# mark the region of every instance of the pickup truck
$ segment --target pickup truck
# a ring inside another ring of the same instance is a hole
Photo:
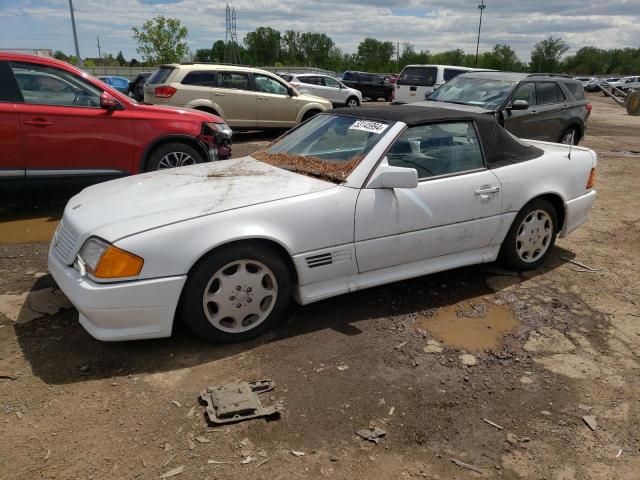
[[[363,97],[367,97],[373,100],[377,100],[379,98],[383,98],[388,102],[392,101],[393,85],[387,82],[379,75],[372,73],[353,71],[345,71],[342,77],[342,82],[349,87],[353,88],[361,92]]]

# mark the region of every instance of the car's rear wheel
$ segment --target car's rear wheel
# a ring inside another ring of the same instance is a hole
[[[574,126],[570,126],[564,131],[560,137],[560,143],[570,145],[573,141],[573,145],[578,145],[580,138],[580,134],[578,128]]]
[[[529,270],[537,268],[545,262],[555,243],[558,228],[558,216],[556,210],[550,202],[541,198],[532,201],[523,207],[516,217],[501,247],[499,261],[505,265],[516,270]]]
[[[184,322],[193,333],[209,341],[227,343],[247,340],[256,337],[274,325],[282,316],[288,304],[291,292],[291,278],[286,263],[276,250],[260,244],[244,243],[225,247],[215,251],[201,260],[191,272],[185,285],[181,305],[181,313]]]
[[[304,114],[302,118],[302,122],[304,122],[309,119],[320,113],[320,110],[309,110]]]
[[[191,165],[204,162],[205,160],[201,153],[191,146],[183,143],[174,142],[161,145],[152,151],[147,163],[145,171],[152,171]]]
[[[350,107],[357,107],[359,106],[359,102],[357,97],[353,96],[348,98],[345,104],[345,106]]]

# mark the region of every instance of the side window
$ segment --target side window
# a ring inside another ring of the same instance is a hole
[[[356,75],[351,72],[345,72],[344,77],[343,75],[343,80],[357,80]]]
[[[536,84],[537,95],[539,104],[542,105],[556,103],[558,102],[558,89],[556,84],[552,82],[541,82]]]
[[[272,78],[264,75],[258,74],[254,74],[254,77],[257,91],[267,93],[277,94],[284,95],[288,95],[288,90],[283,84]]]
[[[556,84],[557,94],[557,100],[558,102],[562,102],[566,100],[566,97],[562,89],[559,84]]]
[[[322,78],[324,81],[324,85],[328,87],[336,88],[340,88],[340,86],[339,82],[334,79],[330,77],[322,77]]]
[[[245,90],[251,90],[248,74],[239,72],[222,71],[224,72],[217,72],[217,86],[220,88],[234,89]]]
[[[8,62],[0,61],[0,102],[10,102],[12,103],[23,102],[15,79]]]
[[[313,85],[322,85],[322,81],[320,77],[314,76],[304,76],[299,78],[299,80],[303,83]]]
[[[573,96],[575,98],[579,100],[584,100],[585,98],[584,90],[583,85],[577,82],[563,82],[564,85],[569,91]]]
[[[446,82],[459,75],[467,72],[466,70],[452,69],[445,68],[443,74],[443,78],[445,82]]]
[[[516,91],[513,96],[512,101],[519,100],[525,100],[531,105],[537,105],[535,84],[531,83],[525,83],[520,85]]]
[[[17,62],[11,62],[10,65],[25,103],[33,104],[100,108],[100,100],[101,90],[87,83],[78,77],[68,72],[56,68],[33,64]]]
[[[441,123],[417,126],[408,128],[395,142],[387,153],[387,158],[389,165],[416,169],[420,179],[432,177],[459,173],[484,168],[483,157],[474,126],[472,122],[457,122],[453,123]]]
[[[215,72],[211,71],[192,71],[187,74],[184,78],[181,83],[186,85],[203,86],[213,87],[217,85],[216,84]]]

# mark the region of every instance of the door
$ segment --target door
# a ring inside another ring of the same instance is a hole
[[[257,127],[256,93],[252,88],[248,73],[244,72],[228,71],[218,71],[217,74],[216,88],[212,88],[212,102],[218,105],[222,111],[221,114],[227,123],[232,127]]]
[[[25,173],[25,168],[23,154],[23,136],[16,104],[22,99],[14,78],[7,62],[0,62],[0,178],[5,177],[22,177]]]
[[[512,103],[517,100],[524,100],[528,102],[529,106],[526,110],[514,110],[508,109],[503,112],[504,118],[504,127],[515,136],[526,139],[537,139],[537,131],[536,123],[538,120],[537,113],[538,115],[537,97],[535,83],[531,82],[526,82],[519,85],[513,95],[510,101]]]
[[[322,87],[322,79],[318,76],[308,76],[306,75],[304,76],[297,77],[297,81],[300,83],[299,89],[303,92],[313,95],[319,96],[324,98]]]
[[[388,152],[386,160],[389,165],[416,169],[420,180],[417,189],[376,189],[364,188],[359,195],[356,207],[355,228],[356,253],[359,270],[363,272],[455,254],[477,251],[490,245],[500,223],[501,215],[501,193],[498,178],[485,165],[473,122],[457,122],[411,127],[402,134]]]
[[[32,63],[11,62],[10,66],[24,101],[16,104],[24,137],[24,156],[26,175],[87,174],[105,174],[134,171],[134,138],[132,122],[128,110],[109,111],[100,107],[100,97],[102,89],[66,70]]]
[[[297,120],[298,106],[295,97],[290,96],[288,87],[283,83],[273,77],[261,74],[253,74],[257,96],[257,122],[259,127],[287,127],[294,126]]]
[[[569,105],[565,95],[560,88],[555,82],[536,82],[536,89],[538,104],[535,124],[534,129],[537,139],[554,142],[558,142],[563,132],[564,127],[571,117],[571,113],[569,110]]]
[[[340,104],[345,105],[347,98],[347,93],[346,91],[337,80],[327,76],[322,76],[323,84],[323,88],[325,92],[324,98],[326,98],[335,104]]]
[[[212,89],[216,86],[216,72],[212,70],[196,70],[188,72],[181,81],[181,85],[172,96],[172,102],[174,105],[187,106],[202,106],[204,101],[204,105],[213,101],[213,93]]]

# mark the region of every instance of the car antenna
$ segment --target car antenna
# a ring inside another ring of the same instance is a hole
[[[568,154],[568,159],[571,159],[571,156],[572,148],[574,144],[574,141],[575,129],[571,134],[569,151]]]

